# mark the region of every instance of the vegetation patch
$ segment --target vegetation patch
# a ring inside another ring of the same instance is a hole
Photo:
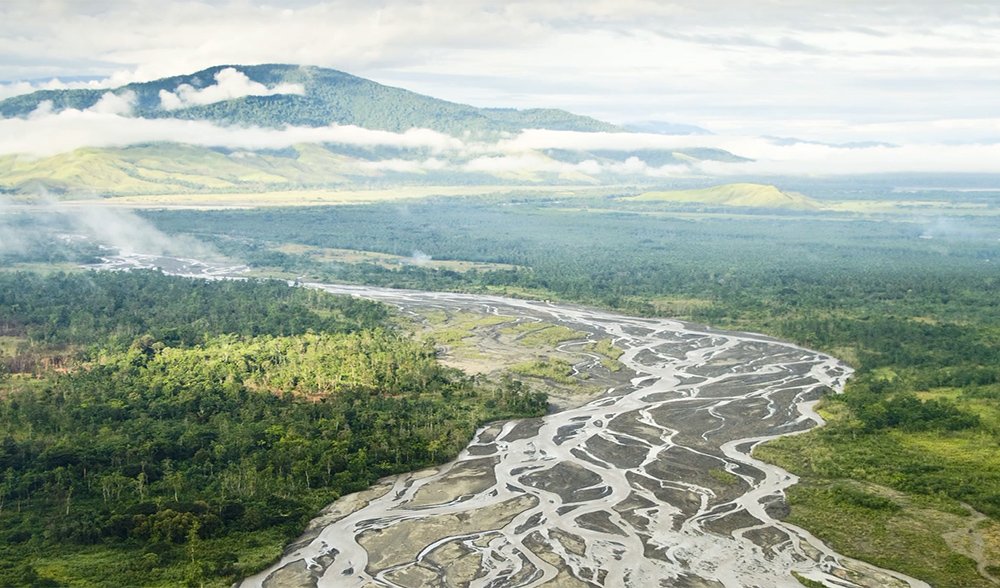
[[[585,333],[564,326],[541,322],[526,321],[499,329],[502,333],[514,336],[517,343],[522,346],[533,348],[553,348],[564,342],[587,338]]]
[[[927,580],[934,586],[986,586],[991,584],[976,572],[977,564],[996,565],[996,554],[981,554],[985,561],[975,562],[965,553],[959,552],[943,538],[949,533],[965,526],[968,514],[963,502],[996,517],[995,488],[1000,487],[1000,469],[991,432],[982,429],[981,421],[963,430],[947,431],[953,420],[950,409],[969,412],[960,401],[951,407],[941,423],[931,420],[914,428],[908,426],[909,418],[904,415],[892,426],[860,419],[851,405],[861,402],[852,398],[868,380],[860,378],[843,398],[830,397],[821,407],[828,426],[800,436],[783,438],[758,447],[754,456],[777,464],[800,476],[800,483],[788,491],[792,522],[808,528],[841,552]]]
[[[510,367],[511,372],[524,376],[538,378],[568,385],[579,382],[572,375],[572,365],[565,361],[558,359],[539,359],[516,364]]]
[[[796,572],[792,571],[792,575],[799,583],[808,588],[826,588],[825,584],[821,582],[809,579]]]
[[[315,247],[292,243],[287,243],[273,248],[277,252],[289,255],[305,256],[319,263],[368,263],[391,269],[397,269],[402,266],[409,265],[461,272],[507,270],[516,269],[514,265],[470,261],[433,259],[416,250],[410,257],[375,252],[346,249],[324,248]]]
[[[772,185],[745,183],[719,185],[703,189],[647,192],[629,199],[634,201],[680,203],[698,203],[729,207],[750,208],[785,209],[814,210],[820,208],[820,203],[797,192],[785,192]]]
[[[618,360],[624,352],[624,351],[614,346],[611,339],[602,339],[597,341],[588,343],[584,346],[585,350],[601,356],[601,364],[610,372],[614,373],[623,369],[623,365]]]
[[[722,469],[712,469],[707,472],[713,479],[727,486],[732,486],[740,483],[742,481],[739,477],[732,473]]]
[[[793,508],[788,521],[805,527],[846,555],[863,559],[881,567],[898,570],[926,580],[932,585],[948,588],[991,586],[990,582],[978,574],[975,561],[952,550],[941,535],[962,524],[962,516],[939,510],[930,500],[900,498],[900,503],[886,508],[890,504],[868,490],[854,488],[845,494],[843,482],[819,483],[804,480],[787,491]]]

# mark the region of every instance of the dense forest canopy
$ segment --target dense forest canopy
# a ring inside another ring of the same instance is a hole
[[[208,281],[171,277],[152,272],[35,275],[0,273],[0,306],[5,337],[21,341],[3,358],[0,393],[0,585],[58,585],[79,583],[224,585],[265,565],[320,507],[340,495],[364,489],[380,477],[437,463],[458,453],[483,421],[543,414],[547,400],[514,381],[481,383],[437,363],[434,348],[395,333],[381,304],[263,281]],[[61,373],[39,368],[41,358],[72,349]],[[45,553],[60,553],[59,562],[37,560]],[[38,377],[7,373],[29,367]]]
[[[191,235],[264,275],[437,290],[462,290],[577,301],[644,315],[667,315],[719,326],[766,332],[833,353],[858,369],[845,394],[823,404],[828,427],[760,448],[759,455],[801,475],[802,483],[791,491],[793,519],[849,553],[950,586],[948,578],[978,578],[975,566],[952,552],[936,532],[926,529],[927,511],[950,517],[969,506],[995,519],[1000,511],[1000,469],[995,449],[1000,440],[1000,302],[993,293],[1000,284],[1000,248],[992,216],[862,215],[824,211],[742,210],[585,197],[547,198],[508,196],[319,208],[147,212],[145,218],[166,232]],[[538,413],[545,402],[514,382],[480,385],[437,365],[426,348],[401,339],[386,324],[384,307],[265,282],[196,282],[152,274],[0,275],[4,315],[3,362],[8,370],[50,374],[42,380],[7,377],[3,418],[18,424],[4,444],[4,464],[32,459],[37,469],[8,469],[2,517],[13,517],[6,561],[17,561],[66,535],[72,564],[5,568],[5,579],[60,578],[81,561],[139,549],[144,559],[114,573],[222,581],[260,566],[329,496],[359,488],[376,476],[437,461],[460,448],[476,423],[485,419]],[[8,263],[85,262],[102,253],[81,241],[6,253]],[[114,447],[124,416],[149,426],[128,434],[144,439],[141,447],[126,446],[130,458],[108,465],[84,450],[94,441]],[[876,553],[863,544],[866,533],[838,534],[837,516],[856,528],[893,528],[896,541]],[[106,506],[101,475],[121,481],[121,509]],[[95,368],[53,376],[45,366],[88,361]],[[177,521],[169,541],[147,521],[154,515]],[[65,527],[78,516],[93,517],[77,527],[104,529],[91,536]],[[398,255],[392,264],[344,250]],[[262,494],[295,496],[296,504],[258,500]],[[82,442],[68,424],[75,418],[87,423]],[[978,193],[967,197],[976,208],[993,206]],[[183,550],[193,544],[206,556],[198,561]],[[223,516],[223,507],[234,499],[243,506]],[[67,486],[86,468],[88,483]],[[402,366],[384,360],[395,354],[407,358]]]

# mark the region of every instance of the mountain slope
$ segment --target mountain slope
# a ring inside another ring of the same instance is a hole
[[[299,145],[285,150],[256,152],[216,150],[195,146],[172,144],[154,144],[108,150],[88,148],[41,159],[12,156],[0,157],[0,188],[15,192],[33,193],[41,189],[54,193],[147,194],[226,191],[256,191],[339,185],[347,182],[346,176],[371,176],[356,159],[315,145]]]
[[[748,183],[733,183],[701,189],[655,192],[649,192],[627,199],[634,201],[652,201],[682,203],[702,203],[729,207],[809,210],[821,208],[818,203],[805,195],[795,192],[785,192],[772,185]]]
[[[326,188],[351,184],[434,184],[439,185],[571,183],[646,183],[651,178],[699,170],[701,161],[736,162],[747,160],[721,149],[677,148],[571,147],[552,149],[519,146],[514,138],[523,130],[620,133],[628,132],[606,122],[560,110],[480,108],[444,101],[330,69],[292,65],[220,66],[190,74],[103,90],[40,91],[0,101],[0,116],[17,119],[2,122],[19,132],[10,135],[40,140],[11,143],[0,156],[0,192],[31,194],[45,191],[66,197],[235,191],[242,192]],[[66,124],[68,141],[51,141],[60,131]],[[588,139],[579,145],[602,144]]]
[[[216,66],[188,75],[165,78],[150,82],[129,84],[111,90],[118,95],[128,91],[136,93],[134,115],[146,118],[173,118],[209,121],[228,124],[250,124],[262,127],[348,125],[398,132],[415,127],[431,129],[454,135],[472,132],[504,131],[512,132],[528,128],[581,131],[620,131],[618,127],[592,118],[554,109],[521,110],[480,108],[446,101],[385,85],[332,69],[284,64],[245,66]],[[250,95],[206,104],[193,104],[171,110],[163,108],[161,92],[175,92],[184,84],[198,91],[216,85],[219,72],[235,68],[252,82],[273,88],[281,84],[302,85],[303,94]],[[18,96],[0,102],[0,117],[27,116],[45,101],[51,101],[55,111],[70,108],[82,110],[93,107],[108,90],[49,90]]]

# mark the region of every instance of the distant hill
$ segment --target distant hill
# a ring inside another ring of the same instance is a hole
[[[415,128],[433,130],[452,136],[459,147],[442,151],[390,141],[377,144],[355,141],[294,144],[280,149],[233,148],[244,143],[223,141],[194,145],[165,142],[144,142],[141,134],[126,140],[124,146],[83,148],[43,157],[20,154],[0,155],[0,192],[32,195],[41,192],[65,197],[236,191],[243,192],[321,188],[351,185],[433,184],[437,185],[566,183],[643,185],[663,167],[697,169],[700,161],[735,162],[748,160],[720,149],[701,148],[641,149],[528,149],[512,153],[496,147],[525,129],[628,133],[623,127],[556,109],[513,109],[481,108],[450,102],[384,85],[329,68],[276,64],[247,66],[217,66],[189,74],[102,90],[46,90],[0,100],[0,117],[43,117],[69,109],[127,117],[113,121],[122,126],[139,119],[209,122],[217,126],[262,127],[266,129],[352,125],[366,129],[399,133]]]
[[[628,123],[621,125],[624,129],[635,132],[674,135],[712,135],[711,131],[695,125],[665,121],[657,121],[641,121]]]
[[[259,191],[335,185],[347,183],[347,175],[363,175],[351,157],[336,153],[317,145],[300,145],[290,149],[255,152],[218,150],[180,144],[152,144],[125,148],[109,149],[86,148],[42,159],[0,155],[0,187],[14,192],[31,193],[43,190],[56,194],[149,194],[230,191]]]
[[[67,197],[212,192],[251,192],[339,187],[360,184],[419,184],[458,185],[493,184],[528,185],[541,183],[596,184],[623,180],[641,182],[649,179],[624,171],[607,176],[587,172],[587,164],[568,172],[508,169],[471,171],[465,168],[470,159],[457,156],[441,169],[421,169],[418,164],[426,154],[387,147],[361,147],[333,144],[300,144],[282,149],[256,150],[214,148],[172,143],[154,143],[120,148],[86,148],[43,158],[19,155],[0,156],[0,192],[30,195],[43,191],[55,196]],[[687,149],[674,151],[593,151],[544,150],[532,153],[540,168],[589,162],[599,165],[620,164],[629,158],[639,158],[650,166],[683,165],[704,160],[723,161],[741,161],[745,160],[723,150]],[[396,164],[382,166],[381,161]]]
[[[730,207],[812,210],[820,208],[819,203],[805,195],[795,192],[785,192],[772,185],[749,183],[732,183],[701,189],[653,192],[649,192],[627,199],[635,201],[653,201],[681,203],[699,203]]]
[[[529,128],[578,131],[622,131],[616,125],[555,109],[530,109],[526,110],[481,108],[450,102],[385,85],[333,69],[283,64],[243,66],[219,65],[188,75],[169,77],[149,82],[129,84],[110,90],[118,94],[131,90],[136,96],[134,115],[146,118],[172,118],[202,120],[228,124],[250,124],[263,127],[300,126],[354,125],[366,128],[400,132],[414,127],[431,129],[457,136],[470,131],[517,131]],[[301,85],[305,91],[301,94],[252,95],[206,104],[196,104],[170,110],[163,108],[160,91],[175,92],[179,86],[188,85],[196,90],[216,85],[216,74],[228,68],[236,68],[252,81],[270,88],[283,84]],[[68,108],[85,109],[93,107],[108,90],[46,90],[13,97],[0,102],[0,117],[26,116],[46,101],[50,101],[56,111]]]

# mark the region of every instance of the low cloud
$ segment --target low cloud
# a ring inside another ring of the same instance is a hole
[[[930,173],[997,173],[996,161],[1000,161],[1000,144],[949,145],[945,144],[880,145],[857,147],[844,147],[816,144],[797,143],[790,145],[775,145],[759,139],[746,139],[740,142],[745,145],[755,145],[740,152],[754,157],[754,161],[733,163],[723,162],[700,162],[697,168],[708,175],[811,175],[815,176],[869,174],[905,172]]]
[[[39,82],[18,81],[6,83],[0,83],[0,100],[16,96],[43,90],[102,89],[123,85],[111,78],[76,82],[64,82],[55,78],[50,80]]]
[[[44,103],[26,118],[0,119],[0,155],[25,154],[36,156],[49,156],[85,147],[117,147],[156,142],[172,142],[207,147],[223,147],[252,150],[283,148],[298,144],[333,143],[366,147],[389,146],[406,149],[428,149],[434,152],[459,151],[464,145],[459,139],[428,129],[413,129],[400,133],[367,129],[350,125],[333,125],[322,127],[287,127],[279,130],[255,127],[221,126],[207,121],[133,118],[121,115],[125,105],[129,103],[128,97],[106,94],[96,106],[86,110],[67,109],[57,113],[52,112],[51,103]]]
[[[605,132],[584,132],[537,129],[528,129],[512,138],[501,141],[498,145],[499,150],[506,152],[517,152],[542,149],[557,149],[591,151],[596,150],[609,150],[628,151],[646,149],[658,149],[669,150],[690,147],[695,143],[700,146],[719,142],[719,138],[712,136],[670,135],[645,133]]]
[[[949,144],[934,142],[917,142],[899,145],[880,144],[836,145],[811,142],[798,142],[752,136],[726,135],[693,136],[634,133],[589,133],[566,131],[528,130],[515,137],[501,141],[496,148],[509,156],[503,160],[510,166],[519,160],[528,167],[532,162],[530,158],[518,158],[518,154],[532,153],[546,149],[634,151],[648,149],[673,151],[696,148],[721,149],[752,160],[744,162],[706,161],[692,162],[693,168],[686,171],[711,175],[841,175],[907,172],[974,173],[997,173],[996,162],[1000,160],[1000,142],[993,141],[965,144]],[[640,161],[631,165],[647,176],[675,174],[680,170],[651,168]]]
[[[409,263],[419,266],[424,266],[432,261],[432,256],[418,249],[413,251],[411,258],[409,259]]]
[[[535,129],[499,136],[494,140],[467,137],[462,139],[428,129],[411,129],[401,133],[350,126],[264,128],[219,125],[208,121],[138,118],[131,116],[134,94],[106,92],[94,106],[85,110],[69,109],[54,113],[51,102],[42,102],[37,109],[25,118],[0,119],[0,155],[23,154],[40,158],[86,147],[108,148],[160,142],[166,142],[249,151],[284,148],[300,144],[328,143],[364,147],[390,147],[413,152],[392,158],[356,163],[359,170],[369,172],[422,173],[434,170],[509,175],[553,174],[563,176],[675,177],[685,175],[737,176],[742,175],[841,175],[902,172],[995,173],[1000,156],[1000,140],[963,144],[913,141],[897,145],[881,143],[828,144],[742,135],[670,135],[643,133],[594,133]],[[743,162],[693,160],[661,166],[651,165],[639,154],[617,162],[595,157],[578,162],[559,161],[544,154],[548,148],[584,152],[606,150],[622,152],[655,150],[671,152],[697,148],[721,149],[752,160]],[[940,125],[965,125],[965,121],[944,121]]]
[[[117,115],[126,116],[132,114],[136,99],[136,95],[134,91],[129,90],[118,94],[111,92],[105,93],[88,111],[100,114]]]
[[[534,151],[517,154],[491,155],[478,157],[461,166],[462,171],[480,173],[507,175],[530,174],[555,174],[569,177],[582,175],[594,177],[606,174],[633,177],[639,176],[654,177],[674,177],[692,174],[692,169],[685,165],[652,166],[637,157],[630,157],[623,161],[601,161],[590,159],[575,163],[561,162]]]
[[[85,239],[116,251],[153,255],[183,256],[204,259],[218,258],[219,254],[211,247],[191,237],[167,235],[131,211],[97,204],[69,205],[58,202],[43,191],[28,197],[20,196],[17,202],[0,195],[0,254],[12,254],[29,253],[39,248],[50,249],[69,239]]]
[[[132,83],[150,81],[160,77],[159,70],[146,67],[136,67],[128,69],[122,69],[106,77],[97,77],[93,79],[73,81],[66,81],[56,78],[40,81],[17,81],[5,83],[0,83],[0,100],[16,96],[44,90],[74,90],[81,89],[90,90],[113,89]]]
[[[36,91],[37,89],[33,84],[26,82],[13,82],[9,83],[0,83],[0,101],[14,96],[26,94]]]
[[[181,84],[172,92],[163,89],[159,93],[161,107],[166,110],[175,110],[188,107],[208,104],[250,96],[267,96],[287,94],[302,95],[306,92],[302,84],[280,83],[271,88],[252,80],[245,74],[230,67],[218,71],[214,77],[216,84],[199,89],[189,84]]]
[[[422,160],[412,160],[396,158],[390,159],[358,162],[358,167],[363,170],[377,172],[416,173],[423,173],[429,171],[439,171],[447,169],[450,165],[447,161],[437,158],[430,158]]]

